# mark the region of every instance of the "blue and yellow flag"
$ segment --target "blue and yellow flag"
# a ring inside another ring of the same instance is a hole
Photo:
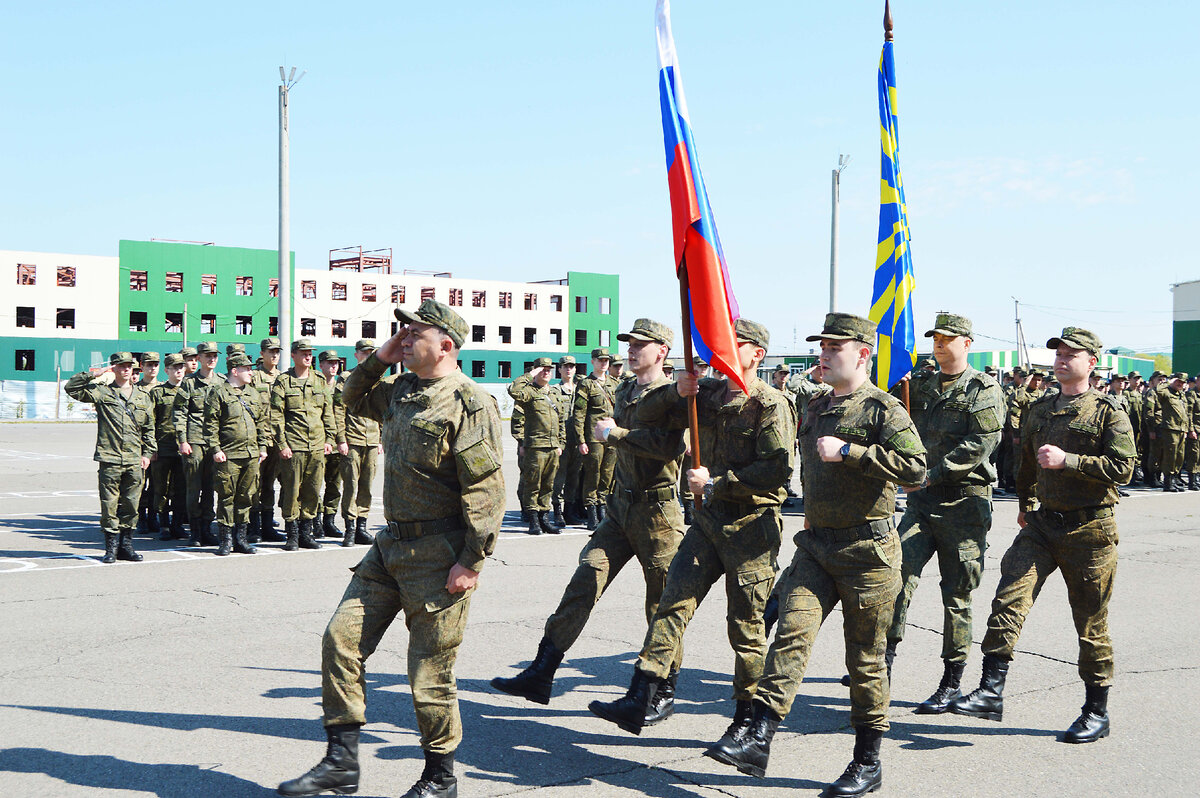
[[[878,86],[882,149],[881,168],[881,194],[877,252],[872,301],[869,318],[878,324],[877,385],[888,391],[916,366],[916,343],[911,302],[914,280],[910,249],[910,234],[898,153],[898,130],[896,112],[896,86],[892,41],[886,41],[883,46],[878,75]]]

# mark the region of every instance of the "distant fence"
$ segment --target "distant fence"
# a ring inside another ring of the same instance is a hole
[[[34,419],[45,420],[82,420],[96,418],[92,404],[80,403],[59,390],[59,383],[16,380],[0,380],[0,420]]]

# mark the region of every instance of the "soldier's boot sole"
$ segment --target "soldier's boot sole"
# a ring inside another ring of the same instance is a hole
[[[998,722],[1002,721],[1003,715],[1003,710],[990,710],[962,707],[952,702],[948,708],[949,713],[965,716],[975,717]]]

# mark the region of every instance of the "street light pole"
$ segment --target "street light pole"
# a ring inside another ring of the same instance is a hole
[[[290,89],[296,85],[306,72],[295,78],[296,68],[292,67],[290,73],[285,75],[285,68],[280,65],[279,106],[279,206],[278,283],[278,337],[284,352],[289,352],[292,332],[291,311],[292,288],[290,281],[290,198],[288,101]]]
[[[850,155],[839,155],[838,167],[832,171],[831,200],[832,204],[831,221],[831,244],[829,312],[835,312],[837,301],[838,242],[839,234],[840,175],[850,161]]]

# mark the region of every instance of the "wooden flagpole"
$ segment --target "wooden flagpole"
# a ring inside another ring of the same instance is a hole
[[[684,344],[685,368],[688,373],[694,373],[693,352],[691,334],[690,307],[690,299],[687,266],[685,260],[680,264],[679,275],[681,313]],[[689,396],[688,401],[691,461],[693,469],[700,468],[698,414],[696,396]],[[700,502],[704,499],[701,494],[693,493],[694,501]]]

